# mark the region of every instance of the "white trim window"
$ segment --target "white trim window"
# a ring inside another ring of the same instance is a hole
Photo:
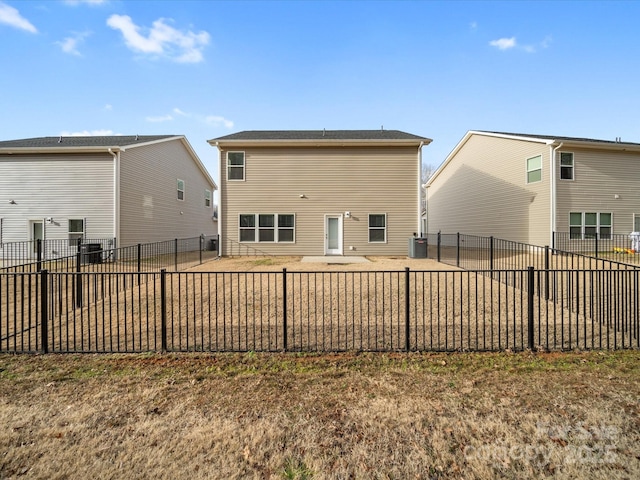
[[[560,152],[560,180],[574,180],[574,154],[570,152]]]
[[[185,183],[182,179],[177,179],[177,199],[181,201],[184,201],[185,193]]]
[[[227,152],[227,180],[232,181],[245,181],[245,152],[231,152]]]
[[[612,213],[608,212],[570,212],[569,219],[570,239],[610,239],[612,232]]]
[[[640,232],[640,214],[636,214],[633,214],[633,232]]]
[[[386,213],[382,214],[368,214],[368,243],[386,243],[387,239],[387,222]]]
[[[68,219],[68,240],[70,246],[74,246],[78,244],[78,239],[84,239],[85,233],[85,224],[84,219]]]
[[[295,214],[239,214],[239,242],[278,243],[295,243]]]
[[[211,206],[211,191],[207,189],[205,189],[204,194],[205,206],[206,208],[210,208]]]
[[[537,156],[526,159],[526,174],[527,184],[532,183],[540,182],[542,179],[542,155]]]

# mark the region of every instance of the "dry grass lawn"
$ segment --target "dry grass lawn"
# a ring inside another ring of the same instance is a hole
[[[640,351],[546,354],[361,354],[315,355],[278,354],[90,355],[0,355],[0,478],[52,478],[291,479],[590,478],[625,479],[640,478]]]

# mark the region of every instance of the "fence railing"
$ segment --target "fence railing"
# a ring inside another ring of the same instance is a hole
[[[75,256],[80,251],[81,245],[97,245],[100,250],[106,250],[115,249],[117,246],[116,238],[98,239],[86,239],[80,238],[76,240],[64,239],[49,239],[43,240],[39,239],[26,241],[6,242],[0,244],[0,267],[18,267],[22,265],[45,261],[56,263],[56,261]]]
[[[633,240],[629,234],[595,234],[591,235],[575,234],[567,232],[554,232],[553,237],[553,247],[559,250],[618,261],[630,263],[640,263],[640,239]]]
[[[551,350],[640,348],[640,270],[540,270],[532,268],[506,270],[428,271],[308,272],[167,272],[53,272],[0,274],[0,352],[268,351],[465,351],[545,349]]]
[[[468,270],[522,269],[532,266],[537,269],[556,270],[589,270],[612,269],[640,269],[640,265],[625,262],[621,257],[606,258],[602,256],[598,258],[584,254],[566,251],[546,246],[539,246],[490,237],[483,237],[458,233],[454,234],[437,233],[427,235],[427,256],[440,262]]]
[[[203,236],[198,237],[175,239],[165,241],[114,248],[105,248],[106,244],[115,243],[115,239],[103,242],[96,240],[80,242],[75,246],[73,254],[62,257],[47,258],[43,253],[46,249],[43,241],[36,241],[36,251],[41,253],[31,262],[1,267],[0,272],[38,272],[44,269],[49,271],[84,272],[90,271],[97,272],[123,272],[127,271],[144,272],[160,271],[162,269],[177,271],[202,263],[217,256],[218,242],[217,236]]]

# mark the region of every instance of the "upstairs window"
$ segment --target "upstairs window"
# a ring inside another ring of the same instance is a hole
[[[185,187],[185,183],[183,180],[177,179],[177,199],[182,201],[183,200],[184,200]]]
[[[538,182],[542,180],[542,156],[537,156],[527,159],[526,163],[527,167],[527,183],[533,183]]]
[[[574,180],[574,162],[573,153],[561,152],[560,155],[560,179],[565,180]]]
[[[205,207],[209,208],[210,206],[211,208],[211,191],[205,189],[205,193],[204,197],[205,201]]]
[[[369,242],[372,243],[382,242],[382,243],[386,242],[386,214],[369,214]]]
[[[227,152],[227,179],[235,181],[241,181],[245,180],[245,156],[244,152]]]

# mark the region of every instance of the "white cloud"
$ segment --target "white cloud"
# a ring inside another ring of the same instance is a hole
[[[477,30],[478,26],[477,22],[475,21],[474,21],[470,23],[470,29],[473,31]]]
[[[516,40],[515,36],[510,38],[500,38],[500,39],[489,42],[490,45],[496,47],[501,50],[505,50],[513,48],[516,46]]]
[[[153,22],[152,28],[143,28],[133,23],[130,16],[113,14],[107,21],[107,25],[116,30],[120,30],[123,35],[126,44],[131,50],[142,53],[166,57],[180,63],[197,63],[203,61],[202,49],[209,43],[210,37],[208,33],[203,31],[198,33],[190,31],[182,32],[165,23],[172,20],[162,18]]]
[[[107,136],[122,135],[113,132],[112,130],[102,129],[104,130],[96,130],[88,131],[88,130],[72,132],[64,131],[59,134],[62,136]]]
[[[178,115],[187,117],[191,116],[191,115],[183,111],[178,108],[174,108],[173,111],[174,113]]]
[[[157,123],[174,120],[173,119],[172,115],[166,114],[168,115],[158,116],[149,116],[145,119],[149,122]]]
[[[20,29],[33,33],[37,33],[37,28],[21,15],[18,10],[8,5],[3,2],[0,2],[0,24],[4,24]]]
[[[223,126],[227,128],[233,128],[234,124],[234,122],[230,120],[223,118],[225,117],[219,116],[209,115],[204,118],[205,122],[211,125],[216,126]]]
[[[63,52],[78,56],[82,56],[78,49],[78,45],[83,42],[86,37],[90,35],[87,31],[84,33],[79,33],[72,37],[68,37],[61,41],[55,43],[60,46]]]
[[[514,48],[518,49],[523,50],[528,53],[534,53],[540,48],[545,49],[549,47],[552,41],[552,36],[548,34],[542,41],[537,44],[532,44],[522,45],[518,44],[515,37],[507,38],[502,38],[489,42],[490,45],[495,47],[501,50],[506,50]]]
[[[104,109],[104,110],[111,111],[113,108],[114,107],[110,104],[105,104]]]

